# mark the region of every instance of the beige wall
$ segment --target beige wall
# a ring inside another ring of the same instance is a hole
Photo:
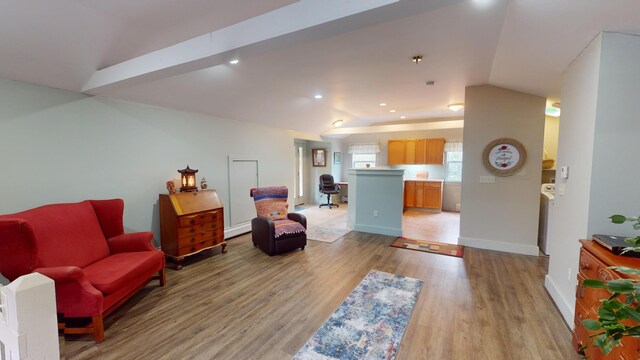
[[[558,143],[559,131],[559,117],[545,116],[544,137],[544,141],[543,148],[546,153],[548,158],[551,159],[557,160]]]
[[[640,36],[615,33],[603,33],[590,44],[570,66],[563,77],[562,94],[562,116],[558,154],[558,166],[569,166],[569,179],[557,179],[555,206],[549,229],[550,258],[549,272],[545,279],[545,286],[561,311],[567,323],[573,324],[576,281],[580,245],[578,240],[588,238],[597,233],[637,236],[630,224],[616,225],[611,223],[607,217],[616,213],[638,216],[640,191],[636,181],[640,175],[640,169],[637,165],[637,141],[640,136],[640,103],[637,98],[640,90]]]
[[[492,86],[484,85],[466,87],[465,107],[464,146],[460,243],[464,245],[495,250],[534,255],[538,254],[537,240],[541,169],[544,123],[545,98]],[[483,167],[482,154],[486,145],[497,138],[512,138],[522,143],[528,155],[526,166],[516,175],[505,177],[495,177],[495,183],[479,183],[480,176],[492,175]]]

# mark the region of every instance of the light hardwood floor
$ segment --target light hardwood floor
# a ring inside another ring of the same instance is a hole
[[[106,341],[97,345],[87,336],[69,336],[61,342],[61,352],[66,359],[290,359],[304,344],[372,268],[421,279],[424,284],[397,355],[397,359],[578,359],[571,346],[570,333],[542,286],[548,259],[467,248],[463,259],[389,247],[393,237],[352,232],[332,244],[310,241],[305,250],[270,257],[253,247],[249,234],[229,240],[228,253],[193,257],[180,272],[168,268],[166,288],[158,288],[155,281],[106,319]]]
[[[435,241],[452,244],[457,244],[458,242],[460,223],[460,213],[456,212],[449,212],[433,213],[421,211],[408,210],[403,212],[402,223],[402,228],[403,236],[411,239]]]

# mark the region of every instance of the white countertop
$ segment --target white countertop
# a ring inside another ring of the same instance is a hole
[[[444,180],[443,179],[427,178],[405,178],[404,181],[414,181],[433,182],[444,182]]]

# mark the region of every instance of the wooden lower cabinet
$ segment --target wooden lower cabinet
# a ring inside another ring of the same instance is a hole
[[[424,202],[423,206],[424,208],[441,210],[442,206],[442,191],[443,191],[441,182],[426,182],[424,185]]]
[[[442,187],[443,183],[440,181],[412,181],[408,180],[404,182],[404,208],[417,208],[441,211],[442,207]]]
[[[404,207],[415,207],[416,195],[416,182],[414,181],[405,181],[404,186]]]
[[[576,298],[574,322],[573,344],[576,351],[580,351],[584,346],[584,353],[590,360],[607,359],[624,360],[639,359],[640,353],[640,340],[633,338],[626,338],[621,341],[622,345],[614,348],[607,356],[603,355],[599,348],[593,347],[593,338],[589,337],[595,333],[584,328],[582,321],[586,319],[597,319],[597,310],[600,304],[600,300],[607,298],[612,294],[606,290],[582,286],[584,279],[597,279],[605,281],[621,278],[623,275],[607,268],[611,266],[621,266],[640,267],[640,259],[615,255],[603,247],[591,240],[579,240],[582,244],[579,261],[579,272],[577,276],[578,284],[576,290]]]
[[[161,246],[166,255],[175,261],[177,270],[182,268],[182,263],[185,257],[192,255],[217,246],[222,246],[222,253],[226,252],[226,243],[224,239],[224,222],[223,207],[215,190],[202,190],[195,192],[187,192],[172,194],[160,194],[159,200],[161,233]]]

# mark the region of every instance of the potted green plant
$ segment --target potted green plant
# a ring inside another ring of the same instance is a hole
[[[603,354],[608,354],[616,346],[620,346],[620,340],[625,337],[633,337],[640,338],[640,281],[634,279],[626,278],[607,281],[592,279],[585,279],[582,285],[593,288],[605,288],[612,294],[609,298],[601,299],[602,304],[598,309],[598,320],[589,319],[583,320],[583,324],[586,329],[597,332],[593,337],[593,344],[601,350]],[[640,230],[640,217],[627,217],[623,215],[614,215],[609,218],[616,224],[622,224],[626,222],[632,222],[635,230]],[[624,239],[630,246],[624,249],[622,253],[632,251],[640,252],[640,236]],[[636,276],[640,276],[640,269],[622,266],[609,267],[619,273]]]

